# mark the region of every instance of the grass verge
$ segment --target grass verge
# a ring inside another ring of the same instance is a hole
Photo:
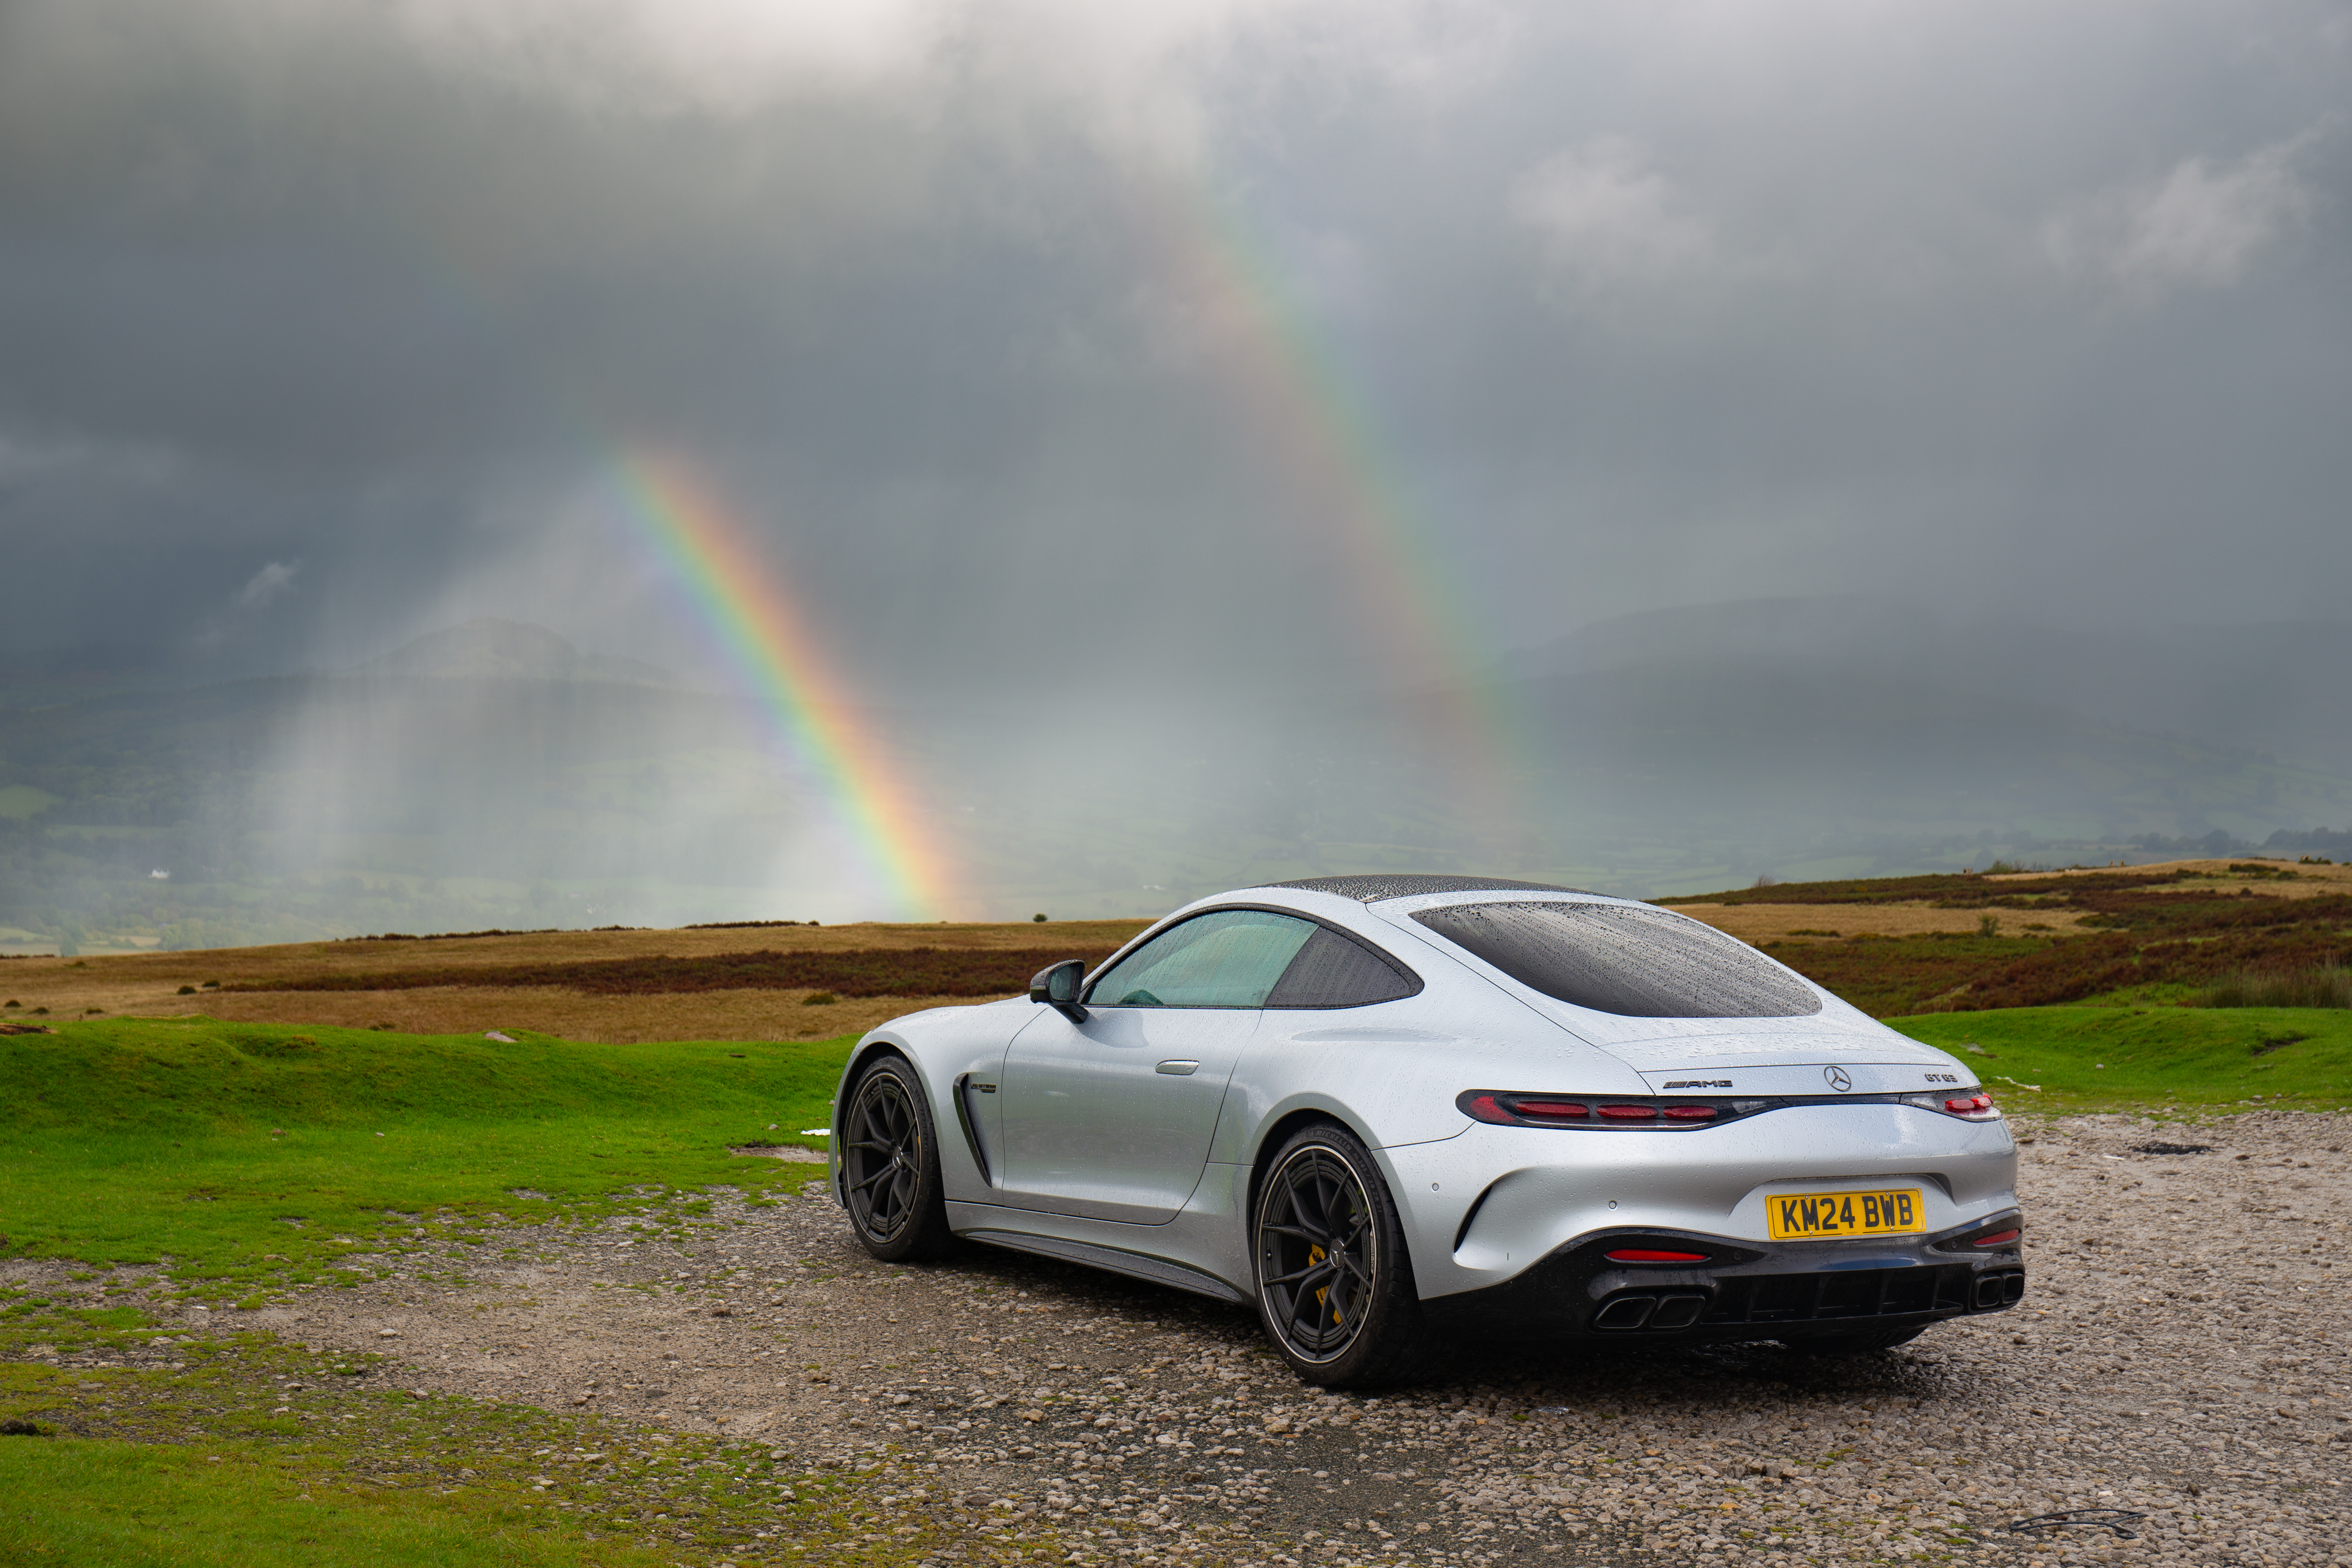
[[[632,1211],[655,1230],[684,1224],[695,1205],[680,1197],[724,1183],[763,1203],[776,1190],[796,1191],[819,1167],[730,1154],[733,1144],[823,1142],[800,1135],[827,1122],[829,1097],[851,1037],[810,1044],[701,1042],[600,1046],[527,1035],[509,1042],[341,1029],[227,1024],[199,1020],[68,1022],[53,1033],[0,1037],[0,1103],[9,1108],[0,1148],[0,1256],[67,1258],[95,1266],[162,1263],[182,1289],[213,1299],[352,1281],[389,1257],[488,1238],[480,1225],[504,1214],[583,1224]]]
[[[259,1334],[203,1340],[163,1335],[133,1310],[71,1310],[34,1293],[12,1292],[0,1304],[0,1559],[16,1563],[244,1567],[274,1564],[586,1564],[595,1568],[649,1568],[688,1561],[914,1563],[941,1546],[947,1530],[919,1509],[891,1511],[922,1522],[912,1535],[873,1541],[877,1485],[900,1474],[918,1491],[938,1484],[891,1455],[844,1468],[809,1462],[787,1448],[649,1431],[596,1417],[410,1393],[388,1385],[381,1357],[313,1354]]]
[[[258,1333],[180,1331],[138,1304],[155,1271],[103,1266],[163,1263],[167,1296],[274,1296],[446,1265],[452,1249],[496,1243],[500,1215],[585,1225],[622,1214],[657,1237],[682,1240],[711,1223],[707,1190],[794,1191],[823,1167],[730,1155],[730,1145],[785,1141],[820,1124],[850,1037],[812,1045],[704,1042],[605,1047],[531,1036],[509,1042],[198,1020],[69,1023],[57,1033],[0,1037],[0,1218],[11,1255],[89,1263],[55,1291],[0,1287],[0,1562],[116,1564],[435,1563],[642,1565],[847,1563],[900,1568],[950,1547],[972,1566],[1067,1551],[1011,1520],[950,1517],[936,1466],[887,1452],[845,1457],[637,1427],[598,1415],[417,1393],[397,1387],[383,1356],[316,1352]]]
[[[2240,1110],[2257,1103],[2308,1110],[2352,1110],[2352,1014],[2340,1009],[2056,1006],[1889,1018],[1890,1026],[1967,1060],[2011,1114],[2124,1111],[2193,1114]]]
[[[648,1548],[604,1546],[536,1531],[508,1510],[463,1507],[327,1485],[228,1444],[229,1455],[174,1445],[67,1439],[0,1444],[0,1488],[11,1496],[12,1509],[0,1518],[0,1547],[14,1562],[237,1568],[266,1564],[431,1564],[437,1568],[470,1568],[474,1564],[657,1564],[667,1560]]]

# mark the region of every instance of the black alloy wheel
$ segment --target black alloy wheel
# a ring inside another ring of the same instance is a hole
[[[1261,1320],[1284,1358],[1307,1381],[1328,1387],[1373,1387],[1422,1376],[1435,1366],[1440,1352],[1423,1322],[1398,1215],[1376,1164],[1360,1141],[1335,1123],[1300,1129],[1271,1157],[1258,1192],[1252,1231]]]
[[[891,1055],[879,1059],[858,1079],[844,1124],[840,1153],[840,1186],[859,1243],[872,1257],[884,1261],[915,1261],[940,1256],[951,1247],[933,1125],[919,1080],[905,1059]]]

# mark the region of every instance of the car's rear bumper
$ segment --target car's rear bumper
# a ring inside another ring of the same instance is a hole
[[[1423,1310],[1433,1323],[1447,1327],[1622,1342],[1789,1339],[1873,1332],[2006,1309],[2022,1299],[2025,1275],[2019,1240],[1980,1248],[1975,1239],[2022,1226],[2012,1209],[1931,1235],[1828,1241],[1761,1243],[1675,1230],[1616,1228],[1576,1237],[1513,1279],[1492,1287],[1424,1300]],[[1607,1253],[1633,1248],[1704,1253],[1705,1263],[1661,1265],[1612,1261]]]

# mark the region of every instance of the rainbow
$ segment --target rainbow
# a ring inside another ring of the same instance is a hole
[[[632,449],[617,464],[618,487],[626,514],[670,572],[696,614],[805,763],[817,774],[898,917],[909,919],[941,919],[954,897],[949,861],[876,734],[859,727],[803,616],[753,550],[746,531],[719,500],[676,459]]]
[[[1144,216],[1159,253],[1171,259],[1183,295],[1202,308],[1220,353],[1217,359],[1255,431],[1292,473],[1307,501],[1303,515],[1351,563],[1351,587],[1380,629],[1378,650],[1401,683],[1422,693],[1427,713],[1451,732],[1458,770],[1492,808],[1504,811],[1522,728],[1503,707],[1496,683],[1481,675],[1493,654],[1464,589],[1448,565],[1434,528],[1414,505],[1337,363],[1236,215],[1199,176],[1170,176]]]

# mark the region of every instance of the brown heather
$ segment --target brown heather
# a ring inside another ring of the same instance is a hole
[[[1073,956],[1099,959],[1108,953],[1058,947],[1002,950],[947,950],[927,947],[819,952],[756,951],[687,957],[659,956],[521,964],[410,965],[370,971],[292,973],[225,985],[223,991],[392,991],[464,985],[505,988],[562,987],[600,996],[750,989],[824,992],[849,997],[911,996],[991,997],[1022,992],[1037,970]]]

